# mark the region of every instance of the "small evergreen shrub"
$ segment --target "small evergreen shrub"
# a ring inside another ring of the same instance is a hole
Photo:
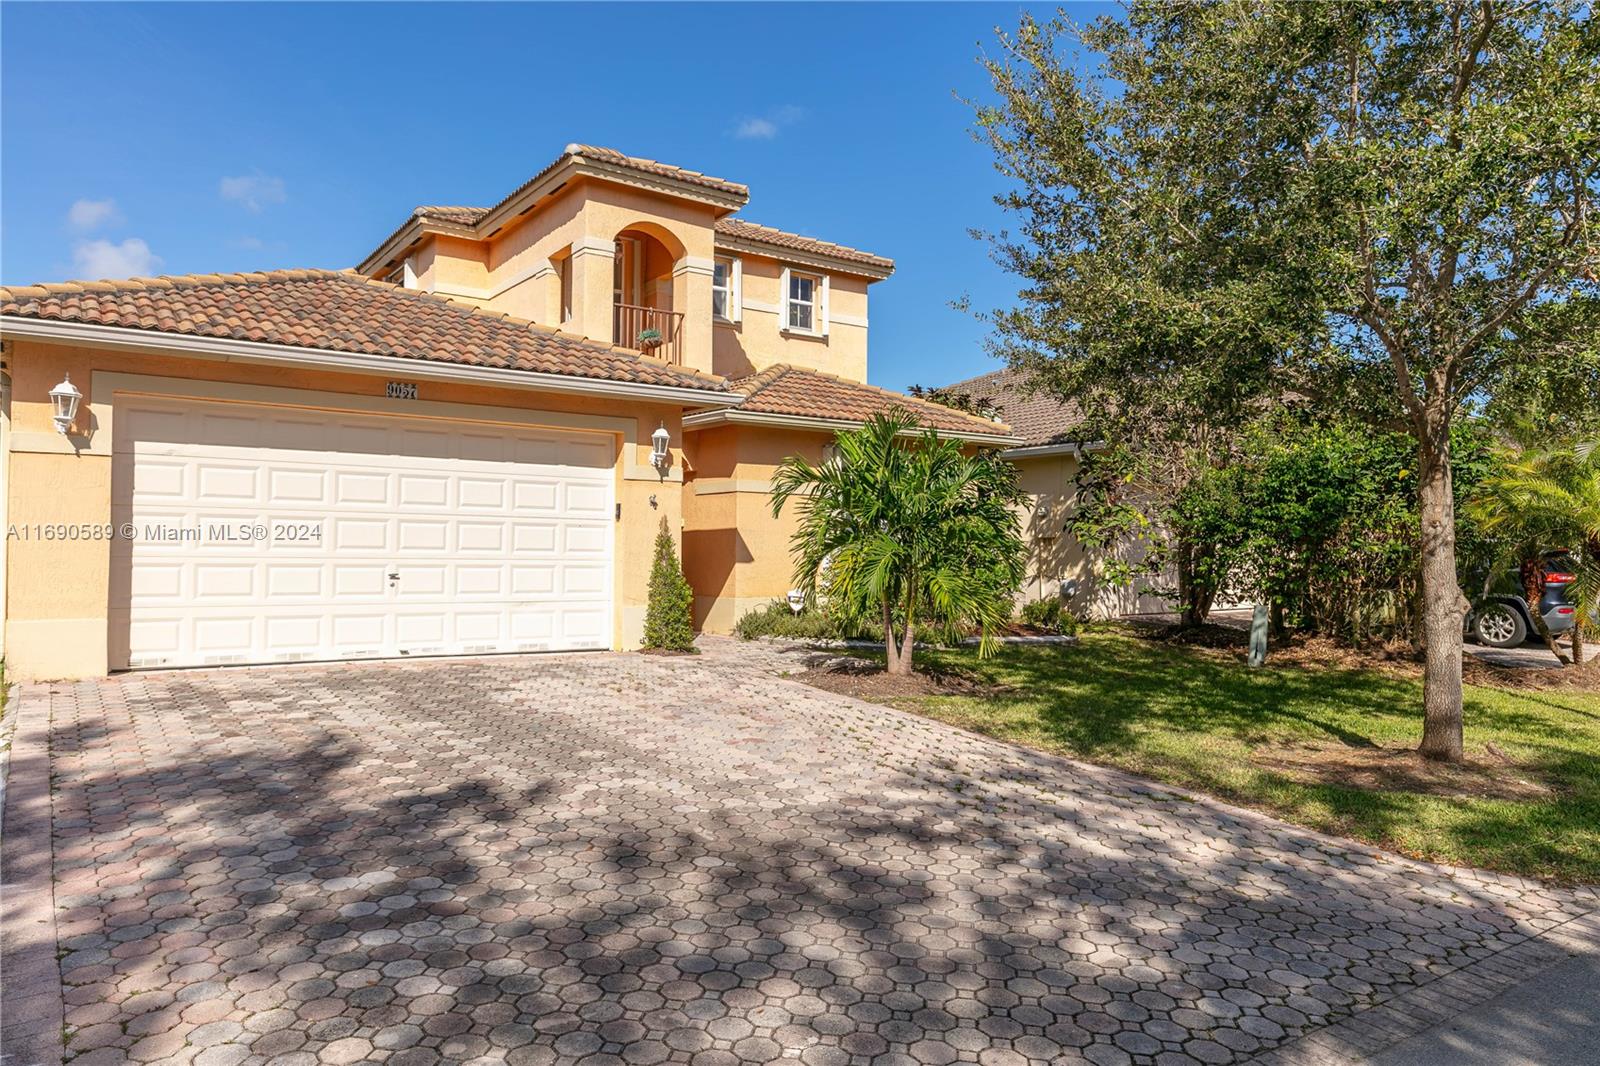
[[[1058,597],[1047,597],[1027,602],[1020,612],[1021,623],[1035,628],[1065,635],[1076,635],[1080,625],[1079,620],[1062,603]]]
[[[647,649],[687,652],[694,652],[693,607],[693,591],[683,574],[667,522],[664,516],[655,544],[654,558],[649,585],[643,647]]]

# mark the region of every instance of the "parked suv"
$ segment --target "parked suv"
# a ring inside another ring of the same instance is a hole
[[[1520,593],[1521,579],[1517,571],[1510,571],[1504,581],[1497,583],[1496,591],[1478,601],[1468,616],[1467,629],[1480,644],[1499,648],[1518,647],[1536,632],[1524,596]],[[1575,624],[1575,608],[1566,595],[1573,580],[1574,562],[1566,551],[1552,551],[1543,556],[1545,579],[1539,603],[1540,612],[1551,634],[1558,635],[1570,631]]]

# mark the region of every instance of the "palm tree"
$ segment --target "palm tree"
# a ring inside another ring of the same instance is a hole
[[[881,617],[889,674],[911,672],[915,622],[929,621],[951,628],[970,624],[981,630],[980,656],[996,651],[995,631],[1009,620],[1023,575],[1024,548],[1015,504],[1021,499],[1014,467],[991,450],[967,454],[959,442],[941,439],[905,411],[876,415],[860,429],[837,433],[832,455],[816,466],[798,455],[786,459],[775,474],[772,505],[775,518],[794,497],[800,521],[792,540],[796,583],[813,603],[820,588],[829,606],[850,623]]]
[[[1553,448],[1529,448],[1507,454],[1500,472],[1484,481],[1467,508],[1489,531],[1507,534],[1520,551],[1523,575],[1524,591],[1536,627],[1556,656],[1566,661],[1554,645],[1536,607],[1543,578],[1536,561],[1542,549],[1571,547],[1576,561],[1576,580],[1568,591],[1577,609],[1573,638],[1575,662],[1583,662],[1585,629],[1600,619],[1600,448],[1595,440]]]

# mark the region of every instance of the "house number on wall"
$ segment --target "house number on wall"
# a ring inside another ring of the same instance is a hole
[[[417,383],[389,381],[386,385],[386,396],[391,399],[414,400],[418,399],[418,387]]]

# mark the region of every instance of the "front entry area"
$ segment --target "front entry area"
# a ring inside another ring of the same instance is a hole
[[[605,648],[612,646],[616,437],[607,434],[213,401],[120,395],[113,427],[110,665],[112,669]]]

